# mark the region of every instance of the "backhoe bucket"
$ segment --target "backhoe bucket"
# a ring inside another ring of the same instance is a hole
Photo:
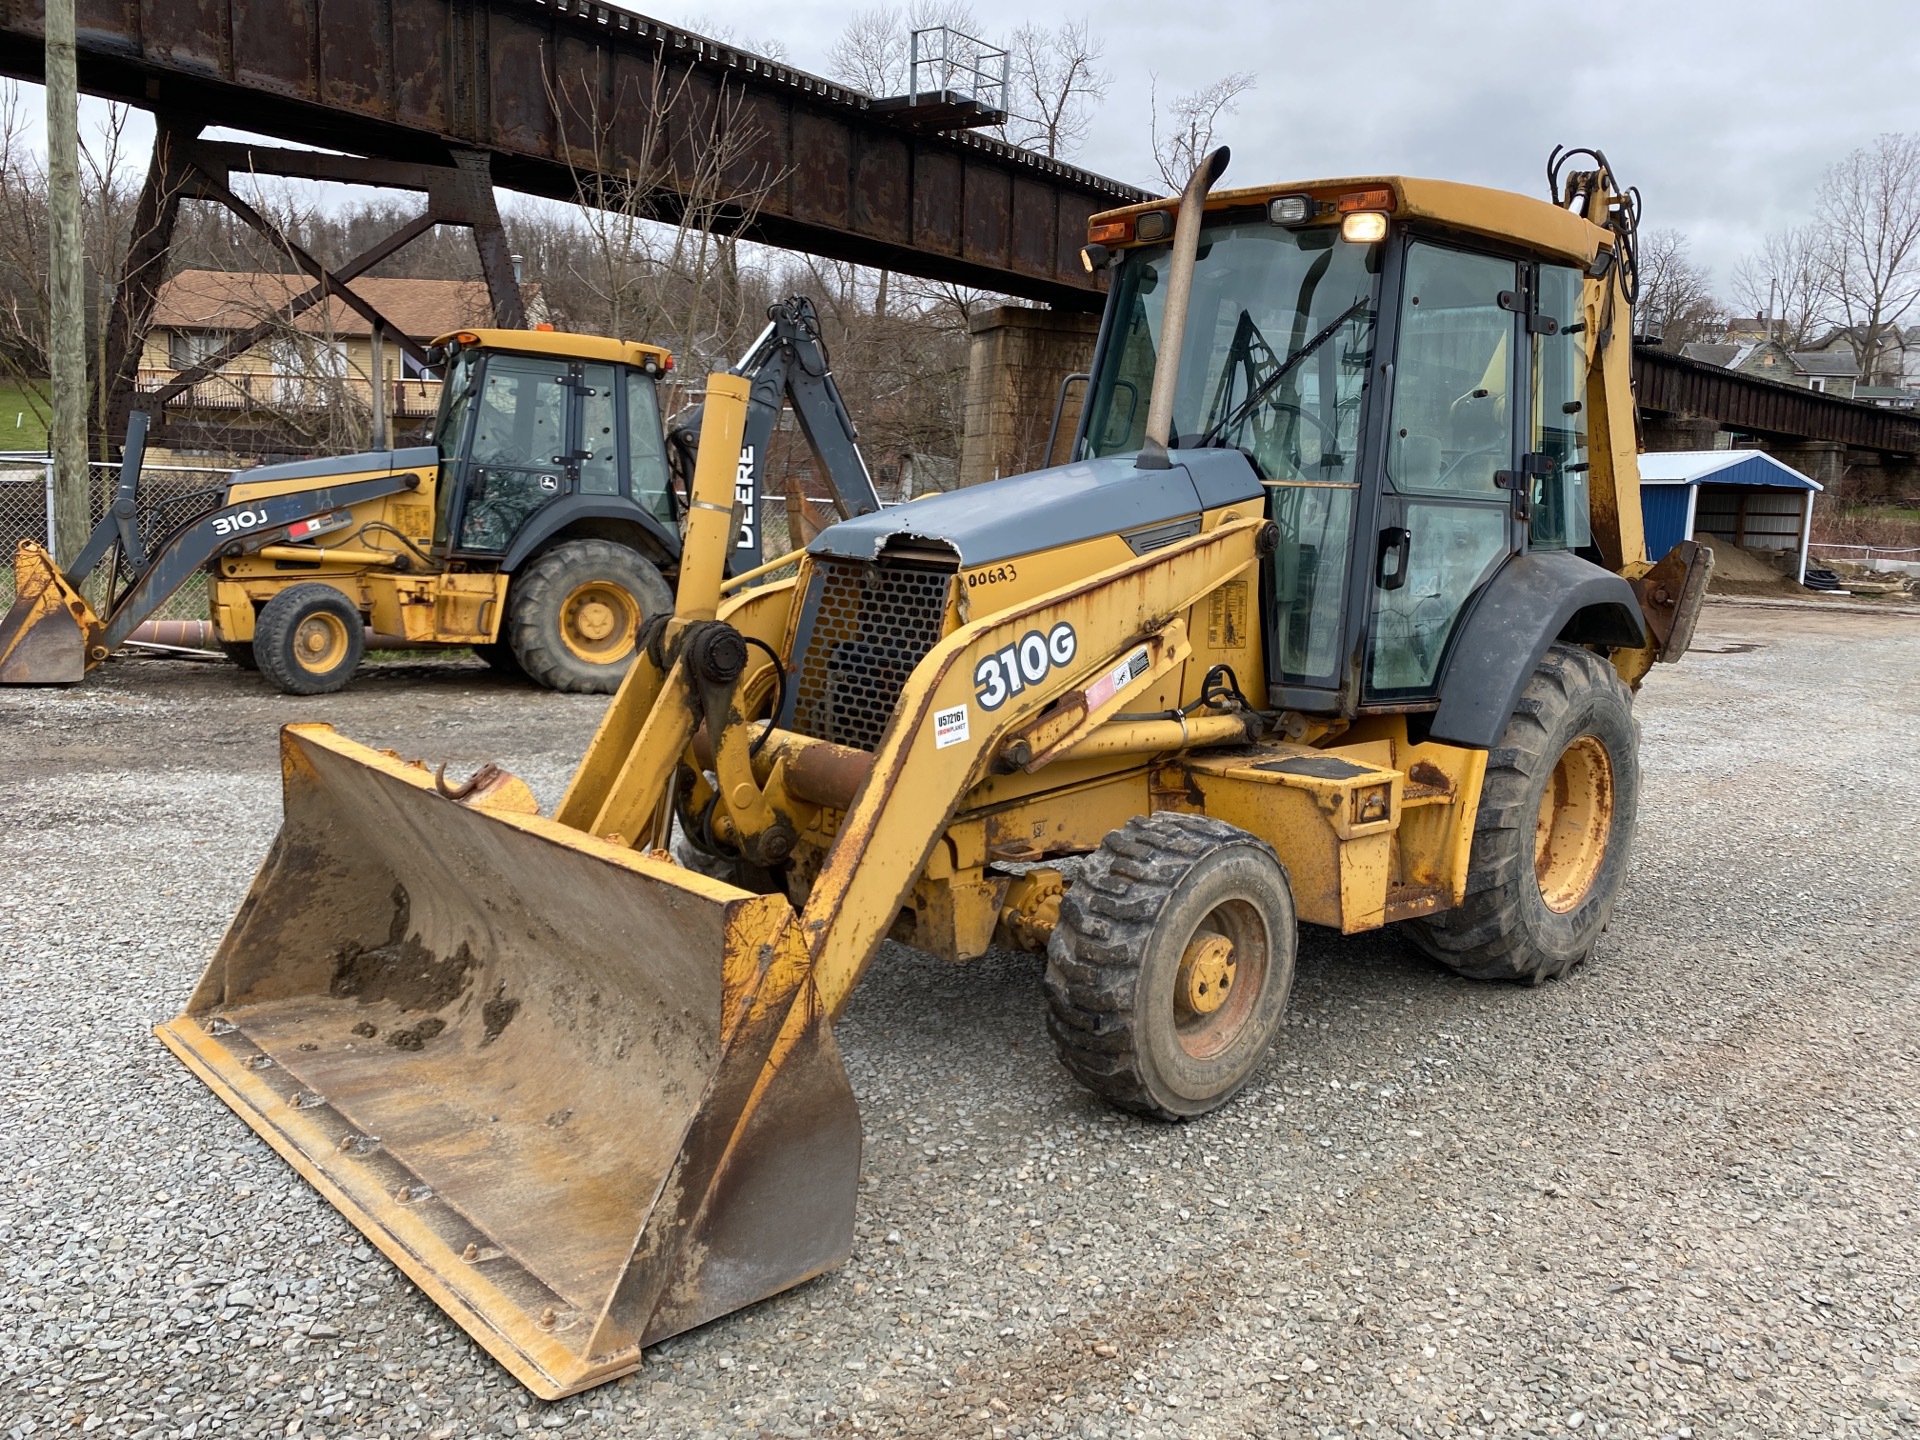
[[[185,1012],[156,1033],[185,1063],[532,1392],[553,1400],[638,1368],[642,1347],[782,1290],[838,1264],[850,1251],[859,1168],[860,1122],[848,1079],[814,990],[799,929],[784,897],[754,895],[547,820],[447,799],[424,769],[342,739],[325,726],[290,726],[282,733],[285,815],[281,832]]]
[[[34,541],[23,540],[17,546],[14,572],[15,602],[0,620],[0,684],[71,684],[83,679],[87,667],[89,646],[101,625],[88,603],[67,581],[50,554]]]

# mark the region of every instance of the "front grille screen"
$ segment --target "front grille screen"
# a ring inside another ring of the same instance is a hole
[[[818,599],[796,686],[793,728],[802,734],[871,752],[877,749],[909,674],[941,637],[952,571],[913,565],[824,559],[816,561],[812,586]]]

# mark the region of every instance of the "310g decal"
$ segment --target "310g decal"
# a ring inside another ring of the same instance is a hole
[[[993,711],[1031,684],[1039,682],[1052,667],[1071,663],[1077,650],[1077,638],[1071,624],[1062,621],[1048,632],[1030,631],[1018,642],[982,659],[975,670],[976,698],[984,710]]]

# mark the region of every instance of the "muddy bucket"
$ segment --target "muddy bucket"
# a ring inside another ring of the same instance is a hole
[[[425,770],[341,739],[323,725],[284,730],[285,819],[279,836],[184,1014],[156,1032],[180,1058],[532,1392],[555,1399],[638,1368],[642,1347],[786,1288],[841,1262],[850,1249],[861,1146],[857,1110],[785,898],[754,895],[533,816],[492,811],[446,799]]]
[[[76,684],[84,677],[98,620],[86,602],[68,583],[50,554],[33,541],[21,541],[16,550],[14,574],[15,598],[5,615],[0,617],[0,684]]]

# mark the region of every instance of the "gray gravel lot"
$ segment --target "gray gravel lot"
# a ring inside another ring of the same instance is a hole
[[[552,1407],[532,1401],[161,1049],[147,1027],[177,1011],[248,882],[279,820],[274,724],[319,717],[364,740],[464,766],[498,758],[555,800],[602,703],[503,686],[474,664],[385,664],[339,697],[294,701],[229,668],[118,661],[73,692],[0,692],[0,953],[7,971],[0,1051],[0,1431],[15,1436],[505,1436],[540,1429],[631,1435],[1293,1436],[1297,1434],[1824,1436],[1920,1434],[1920,997],[1912,939],[1920,882],[1911,806],[1920,778],[1920,621],[1711,606],[1689,662],[1657,673],[1640,700],[1647,781],[1633,885],[1595,964],[1537,990],[1453,979],[1389,934],[1349,941],[1309,931],[1285,1038],[1252,1088],[1218,1116],[1172,1128],[1113,1115],[1069,1081],[1046,1039],[1037,959],[1002,955],[960,970],[890,946],[840,1029],[868,1136],[856,1254],[839,1272],[651,1351],[642,1374]]]

